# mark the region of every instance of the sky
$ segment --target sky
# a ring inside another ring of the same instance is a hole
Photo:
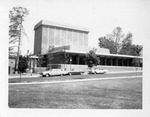
[[[10,14],[9,13],[9,9],[10,11],[13,7],[20,6],[26,8],[29,10],[29,14],[25,19],[23,23],[26,33],[29,37],[23,37],[22,39],[21,54],[26,54],[28,49],[31,53],[33,53],[34,45],[34,26],[42,19],[58,23],[80,27],[85,27],[89,29],[90,30],[89,37],[89,46],[94,46],[98,47],[98,38],[107,35],[105,34],[110,34],[113,30],[114,28],[118,26],[122,28],[123,32],[126,34],[130,31],[133,35],[133,43],[135,44],[144,45],[145,42],[150,39],[149,32],[150,32],[149,27],[150,29],[150,0],[0,0],[1,9],[0,13]],[[5,18],[7,22],[6,22],[9,27],[9,19],[8,15]]]

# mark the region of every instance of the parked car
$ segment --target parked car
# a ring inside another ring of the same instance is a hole
[[[84,72],[85,71],[77,70],[72,69],[72,70],[68,72],[70,76],[71,75],[82,75]]]
[[[95,69],[91,69],[89,72],[89,73],[94,74],[104,74],[108,72],[108,70],[98,69],[100,68],[93,68]]]
[[[61,76],[69,74],[67,73],[69,72],[59,69],[50,69],[50,70],[42,72],[41,75],[44,76],[48,77],[48,76],[61,75]]]

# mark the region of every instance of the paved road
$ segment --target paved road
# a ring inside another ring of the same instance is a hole
[[[44,82],[59,81],[74,80],[88,79],[99,78],[109,78],[120,77],[135,76],[142,76],[142,72],[126,72],[122,73],[116,73],[102,74],[91,75],[93,74],[86,75],[77,75],[67,76],[69,75],[65,76],[61,76],[45,77],[40,76],[42,77],[30,77],[30,78],[28,77],[20,79],[18,78],[13,78],[9,79],[9,83],[13,83],[26,82],[24,83],[31,82]]]

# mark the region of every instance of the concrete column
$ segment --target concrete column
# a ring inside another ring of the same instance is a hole
[[[35,66],[33,67],[37,67],[37,59],[35,59]]]
[[[129,66],[129,60],[127,58],[127,66]]]
[[[111,67],[113,64],[113,59],[111,58],[110,57],[111,61]]]
[[[126,59],[124,59],[124,66],[126,66]]]
[[[79,59],[80,59],[78,54],[77,59],[77,63],[79,66]]]
[[[33,59],[31,59],[31,69],[33,66]]]
[[[86,65],[86,61],[84,59],[84,65]]]
[[[118,66],[118,58],[116,58],[116,66]]]
[[[100,65],[102,65],[102,59],[103,58],[99,57],[100,61]]]
[[[122,57],[122,66],[124,66],[124,59]]]
[[[107,65],[107,58],[105,57],[104,61],[105,59],[105,65]]]
[[[70,57],[70,70],[71,70],[72,58],[71,54]]]

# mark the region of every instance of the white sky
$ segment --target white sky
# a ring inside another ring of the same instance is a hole
[[[112,31],[115,27],[120,26],[125,34],[129,33],[130,31],[133,35],[133,42],[136,44],[144,44],[146,40],[150,39],[149,33],[150,23],[150,0],[0,0],[2,11],[0,12],[6,12],[8,14],[11,9],[15,6],[21,6],[27,8],[30,12],[30,14],[25,18],[25,22],[23,24],[25,28],[25,30],[29,38],[30,39],[24,38],[23,39],[22,43],[23,41],[21,52],[22,50],[22,54],[25,54],[29,49],[31,53],[32,51],[33,53],[34,35],[34,25],[43,19],[55,22],[67,24],[74,26],[83,27],[90,29],[89,38],[89,46],[98,46],[98,38],[112,32]],[[7,14],[8,19],[7,20],[8,27],[9,25],[9,18]]]

